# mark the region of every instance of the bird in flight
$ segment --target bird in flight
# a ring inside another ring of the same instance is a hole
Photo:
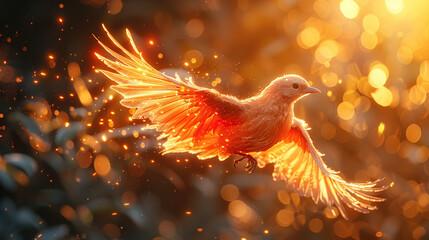
[[[222,94],[215,90],[197,86],[191,79],[181,79],[177,74],[174,78],[158,71],[146,62],[137,48],[128,29],[125,30],[133,50],[132,53],[119,44],[103,25],[107,35],[113,43],[122,53],[116,52],[97,39],[100,45],[112,56],[114,61],[95,52],[98,58],[113,71],[98,70],[117,84],[110,87],[125,97],[120,102],[123,106],[136,109],[132,119],[150,118],[152,126],[162,133],[161,138],[165,138],[163,153],[189,152],[197,155],[199,159],[217,157],[222,161],[233,155],[240,155],[234,162],[234,166],[242,160],[247,160],[246,170],[253,172],[256,166],[263,167],[268,163],[274,163],[273,180],[283,180],[290,189],[305,197],[311,197],[316,203],[321,202],[333,210],[334,205],[339,211],[347,220],[347,213],[344,205],[359,212],[365,213],[378,208],[370,203],[384,201],[384,199],[371,194],[388,188],[379,184],[384,179],[363,183],[353,183],[345,181],[337,172],[328,168],[322,159],[322,155],[315,147],[309,135],[307,124],[294,116],[294,103],[302,97],[311,93],[319,93],[318,89],[310,86],[305,79],[297,75],[286,75],[273,81],[256,96],[241,100],[229,95]]]

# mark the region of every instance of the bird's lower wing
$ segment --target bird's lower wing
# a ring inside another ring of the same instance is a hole
[[[369,204],[372,202],[380,202],[385,200],[368,194],[378,192],[386,189],[386,186],[378,186],[382,178],[373,182],[361,183],[349,183],[339,176],[339,172],[334,171],[328,168],[322,159],[322,154],[320,154],[314,146],[310,137],[306,129],[306,125],[304,121],[296,119],[291,129],[285,139],[264,152],[256,153],[254,156],[258,161],[259,166],[261,167],[270,162],[275,164],[273,175],[274,180],[284,180],[289,188],[306,197],[311,197],[316,203],[321,202],[325,204],[332,210],[333,205],[337,207],[343,217],[347,219],[347,214],[343,205],[345,205],[359,212],[366,213],[370,211],[378,208]]]
[[[127,33],[132,47],[135,53],[131,53],[115,40],[103,25],[104,29],[111,40],[123,53],[117,53],[99,41],[100,45],[115,59],[113,61],[96,53],[97,57],[105,63],[113,71],[99,70],[106,76],[119,84],[110,87],[125,97],[120,103],[126,107],[137,109],[133,116],[134,119],[149,118],[153,126],[164,134],[160,137],[166,137],[164,153],[175,152],[186,152],[197,153],[201,159],[217,156],[222,160],[229,156],[218,145],[218,130],[225,125],[231,126],[239,123],[242,109],[238,99],[217,93],[217,91],[196,86],[192,81],[183,81],[177,76],[173,78],[157,71],[145,61],[136,47],[129,31]]]

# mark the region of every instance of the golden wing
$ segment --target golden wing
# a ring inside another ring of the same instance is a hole
[[[266,163],[275,163],[273,177],[275,181],[280,180],[284,180],[289,188],[301,195],[307,197],[311,197],[316,203],[321,202],[328,206],[332,210],[333,205],[337,207],[344,218],[347,219],[347,214],[343,205],[344,204],[358,212],[367,213],[378,208],[369,204],[372,202],[380,202],[385,200],[368,194],[385,190],[386,186],[377,187],[378,183],[384,179],[363,183],[349,183],[339,176],[339,172],[334,171],[328,168],[322,159],[322,155],[315,148],[307,131],[305,122],[296,118],[292,127],[285,139],[264,152],[256,153],[254,156],[257,160],[260,167],[264,167]]]
[[[164,153],[177,152],[189,152],[197,154],[200,159],[204,159],[216,156],[221,160],[226,159],[229,155],[219,143],[219,138],[227,128],[240,123],[240,116],[242,109],[239,100],[233,97],[221,94],[214,90],[200,87],[194,84],[191,80],[183,81],[177,76],[173,78],[156,70],[145,61],[136,47],[129,31],[125,31],[136,54],[130,52],[115,40],[103,25],[104,29],[111,40],[124,54],[124,56],[112,50],[97,39],[99,43],[115,60],[115,62],[96,53],[96,56],[115,72],[100,70],[105,76],[119,84],[110,87],[125,97],[120,103],[125,107],[137,109],[133,116],[134,119],[149,118],[153,127],[162,132],[161,138],[166,138]]]

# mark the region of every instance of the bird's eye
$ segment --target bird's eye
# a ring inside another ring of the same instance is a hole
[[[291,86],[295,89],[298,89],[299,87],[299,85],[295,83]]]

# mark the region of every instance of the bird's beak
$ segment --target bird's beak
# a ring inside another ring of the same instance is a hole
[[[301,92],[306,93],[318,93],[322,92],[318,89],[314,87],[309,87],[305,89]]]

